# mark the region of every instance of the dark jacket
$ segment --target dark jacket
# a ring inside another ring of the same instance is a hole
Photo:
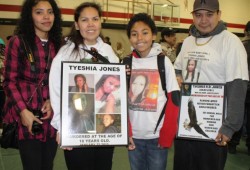
[[[247,53],[248,67],[249,77],[250,75],[250,35],[249,35],[245,37],[244,37],[242,41]],[[248,86],[246,98],[245,102],[248,103],[250,103],[250,80],[248,83]]]

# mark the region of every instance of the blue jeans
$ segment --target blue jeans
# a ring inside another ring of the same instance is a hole
[[[168,149],[166,148],[159,148],[158,145],[158,138],[156,139],[135,139],[133,138],[136,148],[133,150],[128,152],[131,170],[166,170],[167,162]]]

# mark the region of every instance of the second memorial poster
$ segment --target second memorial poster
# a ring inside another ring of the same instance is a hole
[[[181,90],[181,104],[179,118],[179,122],[177,136],[179,138],[186,138],[196,140],[202,140],[213,141],[216,137],[224,119],[225,105],[225,84],[213,84],[187,83],[183,83]]]

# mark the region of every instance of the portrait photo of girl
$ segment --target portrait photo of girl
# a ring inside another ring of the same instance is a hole
[[[128,96],[128,100],[130,109],[135,110],[145,111],[145,110],[149,111],[153,111],[157,109],[158,89],[159,88],[158,84],[160,80],[159,75],[157,70],[137,69],[138,70],[133,70],[133,74],[131,75],[129,89]]]
[[[186,69],[185,80],[187,82],[194,82],[194,83],[198,82],[198,78],[199,72],[197,70],[198,61],[193,59],[189,59],[187,63]]]
[[[119,102],[120,97],[114,94],[118,94],[120,93],[114,93],[119,91],[118,90],[120,86],[120,76],[118,75],[102,75],[100,79],[98,80],[97,81],[95,89],[95,103],[96,113],[109,113],[120,112],[118,108],[116,106],[116,102]]]
[[[147,75],[143,74],[139,74],[131,76],[131,86],[129,96],[131,104],[132,103],[141,103],[146,97],[146,91],[148,83],[148,79]]]

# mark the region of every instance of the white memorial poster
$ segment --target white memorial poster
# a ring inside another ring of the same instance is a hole
[[[127,109],[127,87],[125,65],[119,64],[96,64],[90,63],[68,62],[62,62],[61,101],[61,147],[80,147],[93,146],[126,145],[128,144]]]
[[[181,103],[178,123],[178,127],[177,138],[187,138],[197,140],[207,140],[214,141],[216,137],[224,119],[225,105],[225,84],[215,84],[187,83],[183,83],[181,90]]]

